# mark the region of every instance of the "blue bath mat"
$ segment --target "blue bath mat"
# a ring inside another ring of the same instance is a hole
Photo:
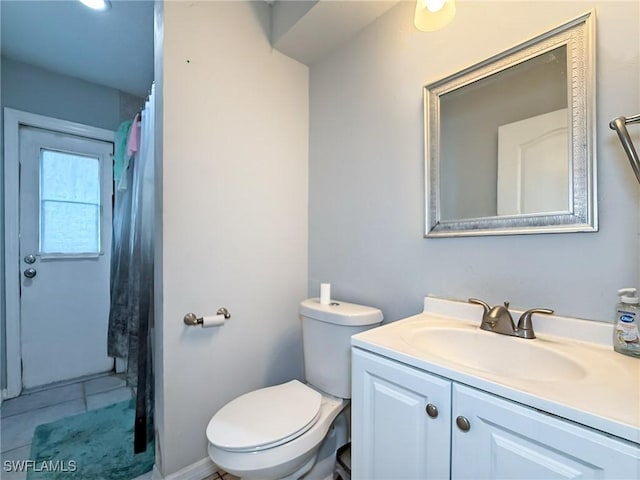
[[[154,463],[154,447],[152,441],[145,452],[133,455],[133,429],[135,414],[135,404],[133,400],[114,404],[106,407],[38,426],[35,431],[32,443],[30,457],[34,462],[28,473],[27,480],[130,480],[151,470]]]

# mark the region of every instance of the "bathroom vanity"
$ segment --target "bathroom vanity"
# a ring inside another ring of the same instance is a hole
[[[424,313],[353,336],[352,407],[352,476],[357,479],[398,479],[583,478],[640,479],[640,360],[616,354],[609,345],[613,325],[555,316],[533,316],[536,339],[510,337],[480,330],[481,308],[466,303],[426,297]]]

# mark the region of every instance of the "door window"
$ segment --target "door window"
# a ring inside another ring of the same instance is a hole
[[[41,254],[100,254],[100,218],[101,214],[100,169],[100,158],[46,149],[41,149],[40,165],[39,249]]]

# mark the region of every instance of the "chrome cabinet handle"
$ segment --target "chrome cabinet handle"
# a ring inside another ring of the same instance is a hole
[[[456,424],[461,431],[466,432],[470,430],[470,423],[468,419],[466,417],[462,416],[458,416],[456,419]]]
[[[430,403],[430,404],[427,405],[425,409],[428,416],[432,418],[436,418],[438,415],[438,409],[435,405]]]
[[[24,271],[24,275],[25,277],[30,279],[35,277],[37,274],[37,273],[36,269],[32,268],[29,268]]]

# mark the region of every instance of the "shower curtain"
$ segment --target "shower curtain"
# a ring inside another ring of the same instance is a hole
[[[141,114],[139,147],[123,173],[124,178],[117,183],[115,192],[111,273],[111,302],[108,337],[108,355],[126,360],[128,384],[136,388],[136,411],[134,433],[134,452],[138,453],[146,450],[149,440],[153,438],[153,378],[152,361],[153,293],[154,184],[154,86]]]

